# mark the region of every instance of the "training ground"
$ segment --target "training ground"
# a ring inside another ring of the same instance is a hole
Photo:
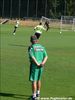
[[[29,81],[29,62],[28,51],[28,47],[30,44],[30,36],[34,34],[34,32],[33,27],[19,26],[19,28],[18,28],[15,36],[13,35],[12,34],[14,26],[13,24],[9,24],[8,23],[0,25],[0,47],[0,87],[0,100],[29,100],[29,99],[32,94],[31,88],[31,84]],[[62,32],[62,34],[59,33],[59,29],[51,29],[47,32],[43,32],[42,36],[40,38],[39,42],[46,48],[48,55],[48,60],[45,66],[44,65],[44,70],[42,78],[41,97],[42,98],[59,97],[59,98],[64,97],[69,98],[67,97],[72,97],[73,100],[75,100],[75,32],[70,31],[66,31]]]

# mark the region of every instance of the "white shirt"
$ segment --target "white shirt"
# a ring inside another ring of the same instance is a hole
[[[19,25],[19,21],[17,21],[15,26],[18,27]]]

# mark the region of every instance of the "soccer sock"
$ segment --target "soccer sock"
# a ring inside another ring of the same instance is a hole
[[[40,94],[40,92],[41,91],[37,90],[37,94]]]
[[[35,98],[36,97],[36,93],[33,93],[33,98]]]

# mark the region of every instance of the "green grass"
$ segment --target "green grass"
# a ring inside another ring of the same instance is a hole
[[[20,26],[17,31],[15,36],[12,35],[13,27],[13,25],[5,24],[0,26],[1,29],[0,36],[1,47],[0,45],[1,52],[0,55],[1,61],[0,59],[1,64],[0,69],[1,76],[0,77],[0,99],[3,100],[26,100],[30,97],[32,93],[31,88],[31,84],[29,81],[29,59],[27,50],[30,43],[29,39],[30,37],[34,32],[32,27],[26,27]],[[59,34],[59,30],[55,29],[52,29],[47,32],[44,32],[41,37],[39,41],[46,49],[48,54],[48,60],[45,66],[42,78],[41,97],[71,97],[75,100],[75,32],[64,32],[61,34]]]

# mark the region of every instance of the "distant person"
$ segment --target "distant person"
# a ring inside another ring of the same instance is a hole
[[[39,41],[35,35],[33,36],[31,36],[30,41],[31,41],[31,45],[28,49],[29,56],[30,60],[30,74],[29,79],[32,83],[32,89],[33,95],[32,96],[32,100],[36,100],[36,98],[40,96],[41,82],[41,78],[45,63],[46,63],[47,59],[48,58],[47,53],[44,47],[40,44],[37,42]]]
[[[50,30],[49,29],[49,21],[46,21],[44,25],[46,27],[46,31]]]
[[[16,21],[16,26],[15,24],[13,34],[14,36],[19,25],[19,21]]]
[[[44,26],[43,26],[41,22],[40,21],[39,25],[38,25],[34,28],[36,37],[38,38],[36,39],[39,39],[41,35],[43,30],[47,31],[46,30]]]

